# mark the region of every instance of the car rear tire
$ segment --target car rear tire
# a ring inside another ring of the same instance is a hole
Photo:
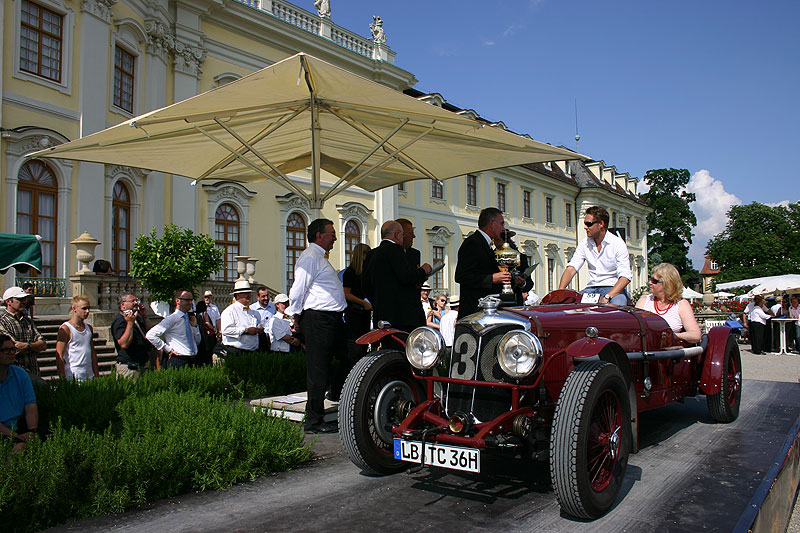
[[[624,378],[616,366],[608,362],[596,361],[578,365],[568,376],[562,388],[554,415],[550,444],[550,463],[551,479],[559,504],[565,512],[579,518],[594,519],[603,515],[614,505],[623,481],[631,447],[630,408]]]
[[[741,358],[737,342],[733,336],[729,336],[727,341],[720,390],[717,394],[707,395],[707,402],[712,418],[718,422],[728,423],[734,421],[738,416],[740,407],[742,383]]]
[[[404,354],[396,350],[381,350],[374,356],[366,356],[357,362],[348,375],[343,388],[339,408],[339,429],[341,442],[346,453],[352,462],[366,473],[374,475],[394,474],[408,467],[400,461],[394,460],[392,426],[402,422],[402,415],[397,410],[398,400],[408,400],[417,405],[424,397],[424,390],[419,382],[414,378],[409,364]]]

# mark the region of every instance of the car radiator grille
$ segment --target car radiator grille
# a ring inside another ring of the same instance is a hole
[[[509,331],[520,328],[514,325],[497,327],[481,337],[466,325],[456,325],[449,373],[449,377],[457,379],[500,382],[504,381],[507,377],[498,364],[496,358],[496,348],[502,336]],[[508,389],[468,386],[456,384],[448,384],[445,406],[448,417],[457,412],[471,413],[479,423],[490,420],[511,408],[511,391]]]

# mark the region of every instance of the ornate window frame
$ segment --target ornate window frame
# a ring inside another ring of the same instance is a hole
[[[351,201],[343,204],[337,204],[336,208],[338,213],[338,228],[337,233],[343,237],[345,233],[345,227],[348,221],[354,220],[358,223],[361,230],[361,242],[368,242],[367,230],[369,221],[373,211],[362,204],[358,202]],[[338,247],[338,254],[339,264],[343,269],[346,262],[346,253],[345,246],[343,245]],[[308,216],[306,220],[311,220]]]
[[[16,232],[18,175],[23,165],[32,159],[29,154],[46,148],[68,142],[67,138],[57,132],[43,128],[27,128],[20,130],[5,130],[2,134],[6,142],[5,159],[6,221],[5,226],[11,234]],[[71,230],[70,226],[72,179],[74,162],[70,160],[50,159],[46,163],[53,172],[57,181],[57,203],[63,207],[57,211],[56,249],[59,255],[56,261],[57,277],[66,278],[71,258],[69,255]],[[6,273],[7,284],[15,278],[16,270]]]
[[[112,31],[112,54],[116,54],[116,47],[120,48],[134,57],[133,111],[129,112],[114,105],[113,91],[114,69],[113,64],[114,60],[112,55],[111,75],[109,87],[109,110],[113,113],[121,115],[127,118],[131,118],[141,113],[141,106],[143,85],[142,81],[144,69],[144,51],[143,44],[148,42],[147,35],[142,26],[134,20],[126,18],[116,22],[116,31]]]
[[[229,203],[235,206],[240,216],[239,236],[240,244],[240,255],[248,255],[248,246],[249,240],[248,231],[249,211],[250,201],[257,193],[250,190],[238,183],[223,181],[210,184],[202,184],[207,196],[207,234],[213,236],[215,232],[216,220],[215,216],[217,208],[223,203]],[[217,278],[216,273],[213,278]]]
[[[307,227],[313,219],[311,210],[305,200],[293,192],[290,192],[284,195],[276,195],[276,200],[280,207],[280,218],[281,222],[280,231],[280,253],[283,258],[288,245],[287,238],[288,217],[293,213],[297,213],[304,218]],[[280,283],[284,288],[286,295],[292,287],[286,286],[287,275],[285,257],[280,264],[280,270],[281,274]]]
[[[430,180],[430,186],[429,190],[430,202],[443,205],[447,205],[447,200],[446,187],[444,181],[434,180]],[[441,189],[441,197],[434,196],[434,188],[438,185]]]
[[[103,253],[102,257],[112,257],[113,209],[113,190],[117,181],[122,181],[127,187],[130,197],[130,204],[129,237],[132,244],[141,233],[140,221],[141,217],[141,203],[144,196],[143,185],[144,179],[149,172],[138,168],[116,165],[105,165],[104,172],[104,217],[105,223],[102,243]]]
[[[426,230],[428,237],[429,257],[433,257],[433,246],[443,247],[445,251],[445,257],[453,257],[451,247],[452,236],[455,234],[451,229],[445,226],[436,225]],[[450,290],[451,268],[449,260],[442,271],[443,287],[439,288]]]
[[[67,4],[65,0],[28,0],[33,3],[41,6],[62,16],[61,81],[57,82],[22,70],[20,66],[20,53],[21,39],[20,32],[22,20],[21,9],[21,1],[13,2],[14,16],[14,36],[13,59],[13,77],[22,80],[36,83],[58,91],[67,95],[72,95],[73,46],[75,19],[74,11]]]

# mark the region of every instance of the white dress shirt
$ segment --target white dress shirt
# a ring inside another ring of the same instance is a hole
[[[262,306],[257,300],[255,303],[250,305],[250,309],[258,313],[264,323],[268,325],[269,321],[276,312],[275,306],[273,302],[268,302],[267,306]]]
[[[287,341],[282,340],[284,336],[292,334],[290,327],[290,321],[283,313],[277,312],[270,320],[268,329],[270,340],[270,348],[272,351],[285,352],[290,352],[290,345]]]
[[[595,240],[587,237],[580,243],[568,265],[579,271],[585,261],[588,265],[589,275],[587,287],[614,286],[618,279],[622,277],[632,281],[632,275],[628,250],[624,240],[607,230],[598,252]]]
[[[449,347],[453,346],[455,324],[458,317],[458,311],[452,309],[441,318],[440,327],[440,332],[445,341],[445,345]]]
[[[305,310],[329,311],[340,312],[347,308],[342,283],[339,279],[338,274],[325,257],[325,250],[315,243],[311,243],[301,254],[296,263],[294,274],[294,282],[289,294],[291,304],[285,313],[290,316],[299,314]]]
[[[220,320],[221,316],[220,310],[216,304],[211,303],[206,307],[206,312],[214,328],[216,328],[219,320]]]
[[[150,329],[146,334],[146,338],[156,349],[163,350],[167,353],[174,352],[181,356],[194,356],[197,352],[197,347],[201,339],[199,328],[190,326],[194,342],[194,351],[190,346],[186,331],[185,320],[186,313],[176,309],[173,313],[169,315],[158,324]]]
[[[800,325],[800,306],[796,307],[789,306],[789,317],[798,319],[797,320],[797,324]]]
[[[748,321],[752,323],[753,322],[759,323],[765,326],[767,321],[771,318],[760,306],[754,305],[750,311],[748,317]]]
[[[244,305],[240,302],[236,301],[230,305],[222,312],[221,319],[221,331],[223,343],[225,345],[251,351],[257,349],[259,344],[258,335],[254,335],[244,334],[249,327],[258,327],[265,328],[266,324],[257,312],[252,309],[244,309]]]

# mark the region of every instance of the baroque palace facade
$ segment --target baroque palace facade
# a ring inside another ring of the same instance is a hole
[[[256,279],[277,291],[288,291],[295,259],[306,246],[305,229],[311,219],[311,209],[297,196],[271,181],[243,185],[232,182],[191,184],[190,179],[135,168],[60,160],[39,161],[28,156],[35,151],[81,137],[141,114],[224,84],[302,51],[429,103],[480,120],[478,112],[453,107],[439,94],[424,94],[414,89],[415,75],[394,65],[395,53],[379,38],[373,41],[336,25],[329,14],[318,14],[309,0],[305,9],[280,0],[7,0],[0,5],[3,38],[0,121],[2,128],[0,206],[0,232],[42,235],[43,278],[66,279],[79,268],[70,241],[86,231],[100,241],[95,257],[109,259],[115,271],[124,276],[129,272],[129,253],[137,236],[170,223],[211,235],[226,252],[227,267],[216,276],[218,282],[237,278],[235,256],[249,256],[259,261]],[[537,267],[534,273],[535,292],[542,295],[555,286],[584,231],[580,231],[583,209],[595,204],[609,208],[613,226],[626,234],[634,277],[632,288],[644,285],[647,279],[645,218],[650,209],[635,195],[637,179],[599,161],[558,162],[500,169],[440,182],[416,181],[372,193],[353,187],[323,209],[322,215],[336,222],[339,239],[331,254],[331,263],[340,270],[349,263],[350,250],[359,242],[378,245],[381,223],[401,216],[413,220],[423,261],[446,260],[446,266],[431,282],[448,293],[456,293],[455,261],[460,243],[475,227],[481,207],[501,207],[521,249]],[[6,287],[18,282],[12,270],[2,280]],[[292,173],[299,182],[309,182],[308,172]],[[572,284],[579,289],[586,280],[583,271]],[[364,13],[365,31],[372,14]]]

